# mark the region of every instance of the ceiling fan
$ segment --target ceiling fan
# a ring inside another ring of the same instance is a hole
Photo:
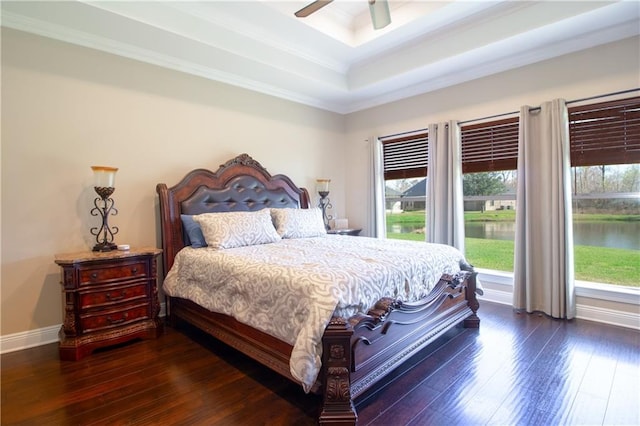
[[[380,29],[385,27],[391,23],[390,11],[389,10],[388,0],[366,0],[368,1],[371,18],[374,29]],[[294,13],[296,17],[303,18],[308,16],[332,2],[334,0],[316,0]]]

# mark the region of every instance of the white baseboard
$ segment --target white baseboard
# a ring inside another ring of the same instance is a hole
[[[603,323],[640,330],[640,313],[636,312],[624,312],[603,308],[580,304],[577,304],[576,309],[576,318],[583,319]]]
[[[52,326],[13,334],[0,336],[0,354],[8,353],[33,347],[52,343],[60,341],[58,335],[62,324]],[[164,303],[161,303],[159,316],[164,318],[166,310]]]
[[[57,325],[3,336],[0,337],[0,352],[2,354],[55,342],[59,341],[58,334],[62,324]]]
[[[483,288],[484,293],[482,296],[478,296],[479,301],[485,300],[491,302],[507,305],[512,305],[512,292],[498,290],[489,288]]]
[[[626,312],[582,304],[576,304],[576,318],[629,328],[640,330],[640,312]],[[483,300],[506,305],[512,305],[512,292],[484,287],[484,295],[479,297],[480,303]],[[481,310],[479,314],[481,319]]]

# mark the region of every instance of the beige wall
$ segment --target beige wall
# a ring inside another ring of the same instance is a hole
[[[96,242],[88,230],[100,222],[89,214],[94,198],[90,165],[119,166],[114,197],[119,214],[111,217],[110,224],[119,226],[116,243],[158,246],[156,183],[175,184],[189,170],[199,167],[214,169],[235,155],[246,152],[273,173],[285,173],[300,185],[308,187],[313,197],[315,177],[331,177],[334,183],[331,198],[337,210],[344,209],[344,169],[343,154],[345,117],[335,114],[127,59],[3,28],[2,33],[2,209],[1,335],[37,329],[62,323],[62,309],[58,269],[53,260],[54,254],[89,249]]]

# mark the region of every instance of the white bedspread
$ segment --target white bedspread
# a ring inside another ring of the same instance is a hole
[[[320,370],[323,332],[334,312],[346,317],[361,311],[365,312],[382,296],[393,296],[406,301],[414,301],[426,295],[444,273],[452,274],[460,270],[459,264],[463,257],[459,251],[449,246],[407,241],[329,235],[317,238],[284,239],[276,243],[220,250],[185,248],[177,254],[175,261],[164,282],[164,290],[168,295],[188,299],[210,310],[232,316],[238,320],[293,345],[290,372],[308,392],[314,383]]]

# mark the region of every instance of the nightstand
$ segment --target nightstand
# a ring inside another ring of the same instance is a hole
[[[361,233],[361,229],[347,228],[349,229],[333,229],[326,232],[329,234],[344,235],[357,236]]]
[[[159,306],[157,287],[157,257],[163,251],[156,248],[142,248],[125,251],[95,252],[90,251],[55,255],[55,263],[61,266],[61,282],[64,299],[64,322],[59,334],[59,354],[61,360],[78,360],[89,354],[98,348],[120,343],[137,338],[156,338],[162,332],[162,323],[158,320]]]

